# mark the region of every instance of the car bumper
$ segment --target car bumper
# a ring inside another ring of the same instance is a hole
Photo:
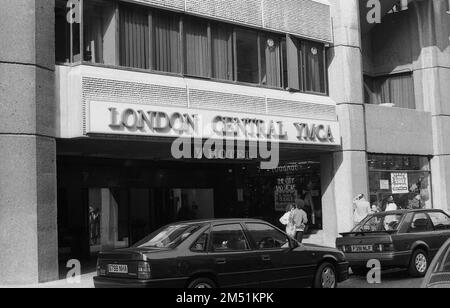
[[[375,253],[346,253],[345,256],[349,263],[352,268],[367,268],[367,263],[371,260],[375,260],[379,261],[382,267],[408,267],[411,255],[411,252],[407,251],[405,252],[397,252]]]
[[[348,280],[349,278],[349,262],[342,262],[338,264],[337,268],[338,282],[342,282]]]
[[[187,278],[165,279],[144,280],[132,279],[112,278],[108,277],[97,276],[93,278],[95,288],[183,288],[186,286]]]

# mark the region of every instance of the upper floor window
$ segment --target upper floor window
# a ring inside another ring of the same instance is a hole
[[[271,33],[210,20],[118,1],[97,0],[93,1],[84,1],[82,11],[83,19],[80,24],[70,24],[64,19],[68,9],[63,5],[68,1],[61,0],[56,14],[57,18],[56,34],[57,58],[58,62],[88,62],[179,74],[187,76],[247,83],[270,87],[315,93],[327,94],[327,80],[325,54],[324,44],[306,41],[286,35]]]
[[[402,108],[415,109],[416,107],[415,103],[414,82],[412,73],[404,73],[400,74],[395,74],[377,77],[364,76],[365,98],[366,102],[372,104],[385,105]]]

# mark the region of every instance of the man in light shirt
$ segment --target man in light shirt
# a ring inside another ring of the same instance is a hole
[[[304,233],[306,225],[308,222],[307,214],[304,210],[305,202],[301,199],[296,199],[296,209],[294,209],[292,215],[294,224],[296,228],[296,232],[295,239],[300,243],[302,243]]]

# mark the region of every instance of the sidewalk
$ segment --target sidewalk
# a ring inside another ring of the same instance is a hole
[[[81,282],[78,284],[71,284],[67,283],[66,279],[50,282],[46,283],[42,283],[34,285],[29,285],[11,286],[12,285],[5,286],[1,286],[0,284],[0,288],[93,288],[94,286],[93,281],[93,277],[97,274],[94,272],[86,274],[85,274],[81,276]]]

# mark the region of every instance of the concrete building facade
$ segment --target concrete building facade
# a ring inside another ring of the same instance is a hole
[[[447,136],[450,125],[448,98],[450,94],[450,8],[447,0],[381,1],[379,7],[366,0],[229,1],[95,0],[5,0],[0,11],[0,246],[1,284],[27,284],[53,280],[66,274],[65,263],[70,259],[81,259],[83,267],[101,249],[127,247],[162,225],[182,218],[237,217],[259,217],[276,223],[285,206],[300,198],[304,200],[312,225],[305,242],[334,246],[335,238],[353,227],[353,198],[361,193],[382,210],[390,195],[401,208],[419,206],[450,210],[450,146]],[[175,159],[171,150],[176,137],[193,138],[190,128],[200,128],[215,140],[245,141],[243,149],[232,147],[231,154]],[[279,143],[280,166],[274,170],[260,169],[261,157],[250,157],[252,130],[257,141]],[[379,23],[372,22],[374,16],[379,18]]]

